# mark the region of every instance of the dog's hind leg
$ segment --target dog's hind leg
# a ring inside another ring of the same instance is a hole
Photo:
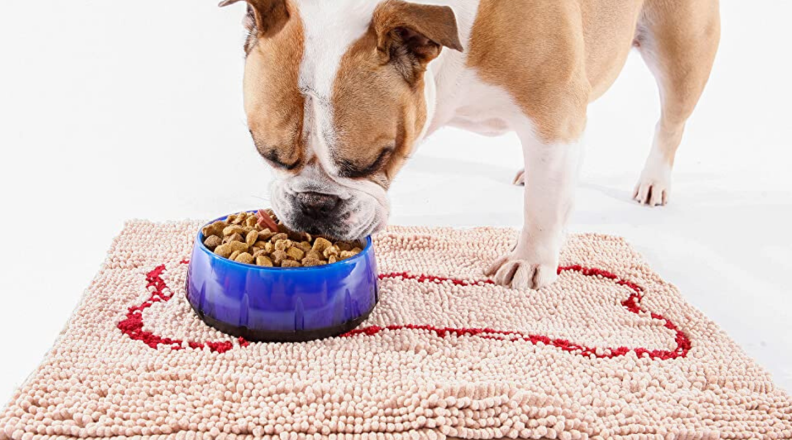
[[[647,0],[638,25],[635,43],[655,78],[659,89],[662,108],[661,117],[657,125],[652,148],[633,196],[638,202],[651,206],[665,205],[668,201],[671,184],[671,173],[676,152],[681,142],[686,123],[693,111],[707,83],[718,47],[720,34],[719,0]]]

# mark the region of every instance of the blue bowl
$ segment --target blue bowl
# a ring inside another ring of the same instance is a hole
[[[305,268],[271,268],[244,264],[219,257],[205,247],[203,234],[199,232],[196,238],[187,276],[187,300],[205,323],[225,333],[258,342],[302,342],[340,335],[356,328],[369,316],[378,301],[378,275],[371,237],[361,253],[349,259],[328,265]]]

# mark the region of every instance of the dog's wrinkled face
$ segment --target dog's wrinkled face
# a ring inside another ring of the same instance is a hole
[[[461,50],[454,14],[449,7],[421,5],[395,0],[378,1],[370,0],[248,0],[248,15],[245,21],[250,33],[245,49],[247,54],[244,85],[245,105],[250,131],[258,151],[276,170],[277,179],[272,188],[272,205],[279,217],[292,228],[342,239],[357,239],[378,231],[386,225],[389,212],[386,192],[392,180],[424,133],[431,103],[427,96],[429,86],[423,77],[428,64],[439,55],[443,46]],[[223,5],[239,1],[227,0]]]

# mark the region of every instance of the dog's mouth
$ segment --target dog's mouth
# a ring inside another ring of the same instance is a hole
[[[347,211],[337,216],[330,216],[323,218],[316,218],[307,216],[300,213],[284,216],[283,221],[292,229],[309,233],[315,235],[319,235],[347,241],[360,240],[376,232],[385,226],[377,221],[374,215],[368,215],[362,219],[358,219],[359,215],[353,211]]]
[[[307,182],[296,177],[275,183],[272,190],[272,208],[281,220],[291,229],[311,234],[324,236],[339,240],[352,241],[362,239],[386,228],[389,212],[384,190],[380,197],[358,189],[326,184],[318,185],[314,182]]]

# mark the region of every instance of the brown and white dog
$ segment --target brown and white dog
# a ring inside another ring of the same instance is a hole
[[[490,271],[497,282],[517,288],[539,288],[555,281],[563,230],[572,206],[588,104],[603,94],[618,76],[632,47],[636,45],[657,79],[663,106],[651,152],[633,197],[653,207],[668,202],[671,169],[684,128],[707,82],[720,38],[719,0],[248,0],[244,96],[249,128],[259,153],[277,170],[271,202],[278,215],[292,228],[347,239],[360,238],[384,228],[390,215],[386,193],[393,178],[421,141],[442,126],[457,126],[490,136],[515,131],[523,146],[525,168],[517,180],[525,185],[525,224],[515,249],[494,263]],[[241,1],[225,0],[221,6]]]

